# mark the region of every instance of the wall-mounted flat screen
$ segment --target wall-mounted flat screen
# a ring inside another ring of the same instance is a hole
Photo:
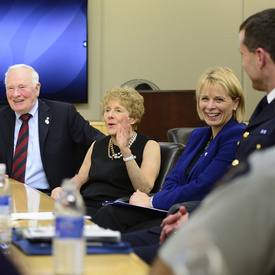
[[[41,86],[40,98],[44,98],[73,103],[85,103],[88,101],[87,88],[87,0],[0,0],[0,103],[3,104],[7,103],[4,82],[4,75],[9,66],[22,63],[30,65],[39,73]]]

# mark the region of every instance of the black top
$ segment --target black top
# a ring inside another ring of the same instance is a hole
[[[95,142],[91,158],[92,164],[89,173],[89,179],[81,188],[81,193],[88,209],[87,214],[92,215],[102,206],[101,203],[105,201],[112,201],[125,196],[130,196],[135,191],[129,178],[125,163],[122,158],[113,160],[108,157],[108,144],[111,136],[107,136]],[[136,139],[132,145],[131,150],[139,167],[141,166],[144,147],[150,138],[142,134],[138,133]],[[118,147],[114,145],[114,150],[116,153],[120,151]]]

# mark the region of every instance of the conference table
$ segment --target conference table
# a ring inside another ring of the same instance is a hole
[[[53,219],[36,219],[28,215],[43,212],[53,212],[54,206],[54,199],[38,191],[12,179],[9,179],[12,187],[12,208],[13,216],[19,215],[19,219],[12,220],[12,226],[15,228],[20,228],[46,226],[51,226],[55,223]],[[134,253],[130,253],[128,254],[86,254],[84,260],[84,271],[83,275],[96,274],[102,274],[123,275],[127,274],[136,275],[148,274],[151,268]],[[26,274],[37,275],[49,275],[54,274],[53,269],[53,255],[27,255],[19,248],[14,243],[11,247],[11,257],[23,270]]]

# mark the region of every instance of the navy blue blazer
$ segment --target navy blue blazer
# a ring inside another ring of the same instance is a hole
[[[219,132],[192,168],[187,178],[186,177],[186,170],[190,163],[199,153],[201,149],[205,147],[206,143],[210,139],[212,132],[210,127],[204,127],[193,130],[191,133],[185,150],[172,171],[165,181],[163,189],[155,194],[153,198],[153,205],[155,208],[168,209],[173,205],[177,203],[181,203],[187,201],[202,200],[206,194],[210,192],[214,185],[225,173],[235,156],[237,147],[237,143],[242,135],[246,125],[243,123],[239,123],[232,118]]]
[[[249,154],[256,150],[263,149],[275,145],[275,99],[269,104],[265,106],[261,113],[259,110],[263,100],[265,100],[265,96],[257,106],[250,119],[247,128],[246,128],[242,138],[240,140],[238,148],[236,154],[236,158],[240,161],[245,160]]]
[[[62,179],[73,177],[78,171],[88,149],[94,140],[104,136],[99,130],[94,128],[80,115],[72,104],[61,102],[39,99],[38,104],[38,121],[40,150],[43,167],[49,184],[52,189],[61,185]],[[8,105],[0,109],[0,163],[5,163],[7,166],[7,174],[11,174],[13,155],[15,119],[15,113]],[[45,123],[46,117],[50,123]]]

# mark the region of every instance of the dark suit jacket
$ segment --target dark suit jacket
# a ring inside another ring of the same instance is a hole
[[[263,149],[275,145],[275,99],[269,104],[260,112],[259,111],[261,105],[263,100],[265,100],[265,96],[257,106],[255,110],[250,119],[249,123],[244,132],[243,136],[240,140],[238,148],[236,154],[236,159],[242,161],[246,159],[249,154],[256,150]]]
[[[80,115],[72,104],[54,101],[39,99],[38,112],[38,124],[40,149],[42,162],[49,184],[52,189],[61,185],[62,179],[73,177],[78,171],[86,153],[93,141],[104,135],[98,130],[94,128]],[[15,113],[8,105],[0,109],[0,163],[5,163],[7,166],[7,174],[11,174],[13,158],[13,148],[15,121]],[[45,122],[48,119],[49,123]]]

